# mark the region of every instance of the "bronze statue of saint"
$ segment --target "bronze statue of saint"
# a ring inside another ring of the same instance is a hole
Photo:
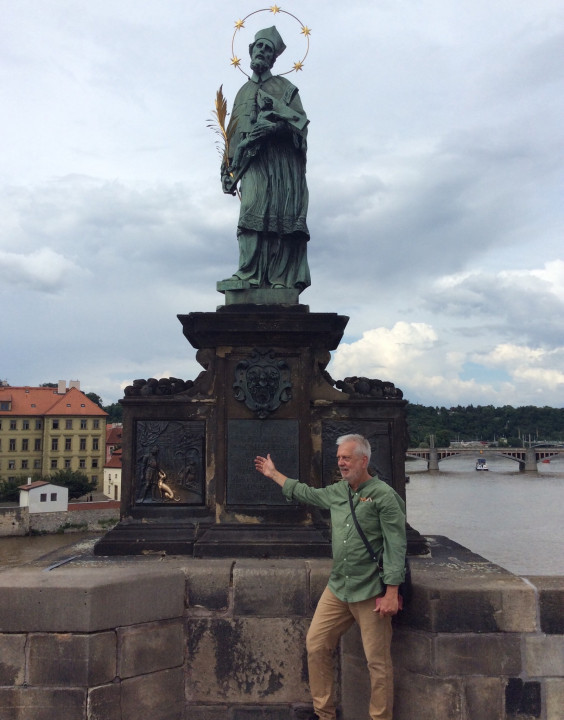
[[[218,283],[218,289],[233,287],[240,289],[255,288],[292,288],[300,292],[311,284],[307,255],[308,230],[306,222],[308,195],[306,180],[307,120],[297,88],[284,77],[272,75],[271,69],[276,59],[286,48],[275,26],[258,31],[250,48],[252,75],[236,95],[227,134],[230,138],[229,164],[223,163],[221,171],[223,192],[234,194],[236,185],[240,181],[241,204],[237,230],[239,249],[239,266],[232,278]]]

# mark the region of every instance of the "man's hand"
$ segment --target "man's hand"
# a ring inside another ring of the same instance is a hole
[[[378,613],[382,616],[394,616],[402,609],[403,601],[398,592],[398,586],[386,586],[386,591],[385,595],[376,598],[374,612]]]
[[[287,477],[277,470],[269,454],[267,454],[267,457],[257,456],[254,461],[256,470],[267,477],[273,480],[282,487],[285,483]]]

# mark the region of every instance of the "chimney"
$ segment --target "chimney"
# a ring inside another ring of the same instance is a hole
[[[31,477],[28,477],[27,479],[27,483],[29,486],[32,482],[32,481]]]
[[[69,389],[74,388],[80,391],[80,381],[78,380],[70,380],[69,383]]]
[[[59,380],[58,382],[58,386],[57,393],[62,395],[66,393],[66,381],[64,380]]]

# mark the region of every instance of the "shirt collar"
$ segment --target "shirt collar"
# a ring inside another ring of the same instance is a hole
[[[262,82],[264,82],[272,77],[272,74],[270,70],[267,70],[259,76],[256,72],[253,71],[253,73],[250,79],[254,82],[258,84]]]

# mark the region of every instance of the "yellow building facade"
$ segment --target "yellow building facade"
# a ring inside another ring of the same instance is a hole
[[[80,391],[79,382],[71,382],[67,389],[65,381],[60,381],[57,388],[0,386],[0,479],[4,480],[51,475],[60,470],[80,471],[86,475],[90,481],[102,486],[105,455],[106,423],[107,413]]]

